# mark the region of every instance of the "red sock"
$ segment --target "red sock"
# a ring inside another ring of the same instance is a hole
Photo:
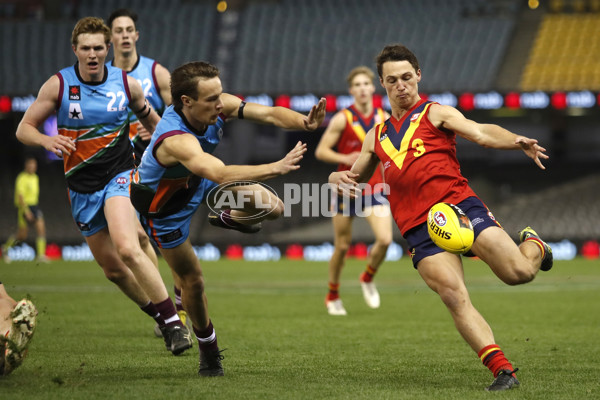
[[[326,298],[326,301],[331,301],[335,300],[339,298],[339,288],[340,284],[335,284],[330,282],[329,285],[329,291]]]
[[[498,377],[497,376],[501,370],[506,370],[513,371],[514,369],[512,365],[506,358],[503,352],[498,345],[492,344],[485,347],[478,352],[478,356],[482,361],[485,366],[493,373],[494,377]]]
[[[368,283],[372,281],[374,276],[377,271],[370,266],[372,265],[367,265],[366,270],[362,273],[360,277],[360,281]]]
[[[532,241],[536,244],[537,244],[540,249],[541,253],[541,258],[543,259],[545,256],[545,248],[541,240],[537,238],[533,237],[530,237],[524,241]]]

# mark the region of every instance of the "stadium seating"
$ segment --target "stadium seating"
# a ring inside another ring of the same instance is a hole
[[[600,61],[597,56],[600,51],[600,14],[548,14],[544,18],[539,30],[521,81],[521,89],[525,91],[544,90],[548,91],[567,90],[600,90]]]
[[[421,89],[425,91],[491,90],[493,86],[500,60],[506,48],[514,23],[514,13],[495,13],[488,2],[455,0],[441,2],[433,0],[414,2],[359,1],[319,0],[302,1],[284,0],[275,5],[270,3],[250,3],[242,15],[236,65],[247,67],[237,69],[230,84],[239,92],[256,94],[261,92],[322,93],[344,93],[346,89],[344,77],[350,69],[359,64],[373,66],[375,57],[385,44],[401,42],[415,50],[427,79],[423,81]]]

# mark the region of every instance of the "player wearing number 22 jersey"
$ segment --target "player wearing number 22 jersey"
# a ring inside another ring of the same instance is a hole
[[[63,157],[65,175],[69,189],[81,193],[91,193],[102,189],[114,177],[120,173],[133,168],[133,153],[129,138],[128,107],[130,96],[126,72],[113,67],[105,67],[104,79],[100,82],[84,82],[80,76],[76,65],[61,70],[57,75],[60,81],[59,101],[57,108],[57,125],[59,134],[70,137],[76,142],[77,151]]]

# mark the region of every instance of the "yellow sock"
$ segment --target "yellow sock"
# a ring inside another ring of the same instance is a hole
[[[38,258],[43,257],[45,257],[46,249],[46,239],[43,237],[39,237],[36,241],[37,254]]]

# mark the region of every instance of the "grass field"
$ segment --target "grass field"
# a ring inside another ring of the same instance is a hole
[[[57,262],[47,265],[19,262],[0,264],[0,279],[15,298],[30,296],[39,309],[39,324],[25,363],[11,375],[0,379],[0,400],[25,399],[343,399],[480,399],[490,397],[508,399],[600,399],[600,261],[557,261],[553,270],[539,275],[534,282],[517,288],[503,285],[481,261],[465,261],[465,271],[473,302],[491,325],[498,343],[518,368],[521,387],[504,393],[487,393],[483,389],[493,381],[491,375],[456,332],[449,314],[437,296],[426,287],[406,257],[399,262],[384,264],[377,278],[382,300],[381,309],[371,310],[364,304],[357,279],[364,263],[350,260],[344,272],[341,293],[349,316],[328,317],[323,304],[327,278],[327,263],[288,261],[262,263],[222,261],[204,263],[210,310],[221,348],[225,348],[225,378],[201,378],[197,377],[198,346],[179,357],[171,356],[152,332],[154,323],[102,276],[101,270],[93,263]],[[171,280],[166,264],[161,259],[161,271],[170,289]]]

